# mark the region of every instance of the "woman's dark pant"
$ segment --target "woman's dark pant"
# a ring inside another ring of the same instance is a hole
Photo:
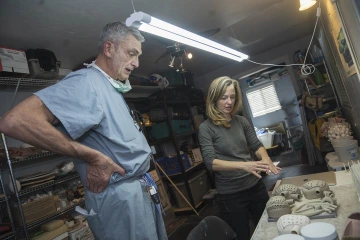
[[[256,227],[261,217],[266,205],[266,203],[269,199],[268,192],[265,185],[262,180],[259,180],[257,184],[249,189],[244,190],[236,193],[228,194],[218,194],[218,201],[220,209],[221,217],[224,221],[228,223],[230,227],[234,230],[237,235],[239,240],[246,240],[250,239],[250,230],[249,223],[250,215],[253,220]]]

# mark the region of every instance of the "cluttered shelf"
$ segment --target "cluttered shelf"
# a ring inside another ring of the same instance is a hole
[[[62,215],[69,212],[74,210],[76,206],[81,206],[86,203],[84,202],[86,201],[82,200],[77,203],[64,209],[60,211],[46,216],[38,220],[31,222],[27,224],[27,229],[32,229],[41,225]],[[19,230],[23,230],[23,227],[19,227],[18,231]]]
[[[79,178],[79,174],[78,173],[74,173],[67,176],[57,178],[57,179],[51,182],[46,183],[33,187],[23,190],[22,189],[19,193],[19,196],[22,196],[36,191],[41,190],[48,187],[58,185],[56,184],[64,183],[64,182],[78,178]],[[16,195],[14,194],[10,195],[9,194],[9,198],[13,197]]]
[[[42,89],[46,87],[50,86],[58,82],[59,80],[38,79],[26,78],[20,78],[4,77],[0,77],[0,89],[8,89],[13,90],[15,87],[17,90],[30,89]]]
[[[172,137],[165,137],[167,138],[163,138],[155,141],[150,141],[149,143],[150,145],[154,145],[162,143],[167,141],[172,140]],[[190,131],[192,132],[188,132],[180,134],[175,135],[175,138],[178,138],[188,136],[193,134],[197,132],[195,131]]]
[[[54,156],[58,155],[56,153],[48,152],[45,152],[37,154],[27,157],[23,158],[12,158],[11,161],[12,164],[16,163],[25,162],[25,161],[39,159],[50,156]]]

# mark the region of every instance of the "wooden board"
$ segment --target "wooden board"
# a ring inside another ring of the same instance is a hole
[[[306,181],[317,180],[322,180],[324,181],[330,186],[336,185],[336,179],[335,174],[333,171],[329,171],[329,172],[318,173],[314,174],[305,175],[293,177],[285,178],[282,179],[280,185],[283,184],[291,184],[295,185],[299,187],[302,187],[304,183],[308,182]]]

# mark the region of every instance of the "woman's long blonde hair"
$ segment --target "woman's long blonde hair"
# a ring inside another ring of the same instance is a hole
[[[225,76],[214,79],[209,88],[208,93],[206,105],[206,111],[207,115],[212,121],[216,125],[222,125],[226,127],[230,127],[230,125],[227,121],[225,115],[220,111],[218,109],[216,105],[217,101],[225,94],[227,86],[233,85],[235,89],[235,102],[234,107],[230,114],[233,115],[239,111],[242,106],[242,97],[241,90],[239,86],[238,81]]]

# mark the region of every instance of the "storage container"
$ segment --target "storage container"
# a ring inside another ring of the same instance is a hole
[[[262,143],[265,148],[269,148],[272,147],[273,143],[274,135],[275,135],[275,131],[270,131],[265,133],[259,134],[257,134],[258,138]]]
[[[175,157],[164,157],[156,159],[156,162],[162,167],[166,174],[171,175],[181,173],[181,168],[178,161],[177,156],[173,156]],[[191,167],[191,164],[188,157],[186,153],[182,153],[181,156],[183,165],[185,170],[186,170]],[[161,175],[163,175],[162,173],[161,171]]]
[[[333,145],[334,149],[339,158],[340,163],[341,162],[345,162],[346,163],[352,160],[358,159],[358,141],[356,140],[344,140],[339,142],[333,143]]]
[[[155,140],[168,137],[170,136],[169,127],[167,123],[168,122],[162,122],[152,125],[152,126],[149,133],[151,137]],[[180,134],[184,133],[192,131],[191,130],[190,120],[172,120],[171,122],[173,130],[175,134]]]
[[[188,181],[192,195],[195,205],[196,205],[200,204],[204,195],[209,191],[210,187],[209,180],[205,170],[203,170],[192,174],[189,179]],[[186,202],[177,191],[174,186],[170,185],[169,184],[171,192],[174,194],[176,203],[177,203],[177,207],[180,208],[189,207],[187,203]],[[189,196],[184,182],[179,182],[175,183],[176,186],[187,199],[190,203],[189,198]]]
[[[39,219],[56,212],[55,201],[53,196],[48,196],[35,201],[22,204],[22,207],[26,223],[30,223],[31,222]],[[18,206],[15,206],[11,208],[15,222],[18,226],[22,225],[21,218]]]

